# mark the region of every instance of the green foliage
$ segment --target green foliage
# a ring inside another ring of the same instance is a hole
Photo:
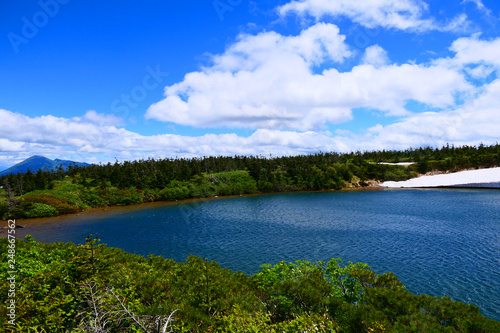
[[[141,193],[142,201],[145,202],[152,202],[161,200],[160,189],[153,189],[147,188],[139,192]]]
[[[8,216],[14,218],[27,218],[46,217],[55,216],[61,214],[67,214],[76,212],[80,209],[78,206],[69,204],[65,198],[61,198],[49,193],[32,193],[27,194],[22,197],[17,205],[9,212]]]
[[[3,219],[9,211],[9,208],[8,203],[1,201],[0,202],[0,219]]]
[[[49,217],[59,215],[59,213],[55,207],[45,204],[41,203],[31,202],[21,200],[21,201],[15,208],[11,209],[7,215],[10,218],[28,218],[45,217]]]
[[[280,262],[274,266],[268,265],[263,265],[261,271],[253,277],[255,283],[259,286],[264,297],[264,303],[274,323],[292,319],[298,314],[316,313],[325,314],[331,303],[335,298],[351,304],[358,304],[362,297],[362,285],[355,273],[359,274],[359,270],[369,270],[368,265],[359,263],[355,264],[351,263],[344,267],[340,259],[332,259],[327,264],[323,262],[313,263],[303,260],[292,263]]]
[[[100,244],[98,239],[89,236],[83,246],[70,243],[42,244],[27,236],[25,241],[16,240],[16,323],[18,332],[82,332],[95,331],[107,321],[106,332],[144,332],[143,327],[152,332],[158,332],[158,327],[166,322],[168,316],[175,310],[175,320],[170,326],[174,332],[441,332],[496,332],[500,330],[500,323],[482,316],[477,307],[442,298],[411,294],[392,273],[378,275],[363,264],[344,264],[338,259],[333,259],[327,263],[302,261],[291,263],[281,262],[273,266],[264,264],[260,272],[252,276],[222,268],[217,264],[192,255],[184,262],[177,262],[157,256],[142,257]],[[0,303],[0,330],[7,331],[6,303],[9,287],[7,279],[9,272],[8,240],[4,238],[0,240]]]
[[[68,204],[68,200],[64,198],[60,198],[53,194],[45,193],[38,194],[32,194],[26,195],[21,199],[27,202],[30,202],[44,204],[55,208],[56,211],[60,214],[65,214],[74,213],[79,210],[78,206]],[[47,215],[50,216],[52,215]]]
[[[82,185],[72,184],[70,179],[66,178],[65,180],[55,180],[51,182],[52,187],[50,186],[44,189],[38,189],[24,194],[25,196],[36,195],[44,194],[49,193],[56,196],[59,199],[65,200],[68,204],[73,205],[79,206],[81,202],[79,196],[83,187]]]
[[[109,201],[109,205],[114,205],[121,206],[137,204],[142,203],[142,198],[138,190],[134,187],[126,189],[112,189]]]
[[[27,218],[48,217],[59,215],[59,211],[54,207],[46,204],[40,203],[33,203],[30,209],[26,210],[25,213],[25,217]]]
[[[327,280],[333,287],[333,295],[336,297],[341,298],[348,303],[356,304],[361,300],[362,294],[362,285],[357,275],[369,272],[369,266],[366,264],[349,262],[348,266],[342,266],[342,260],[333,258],[326,264],[326,268],[324,268],[324,274]]]
[[[240,304],[235,304],[228,314],[220,317],[221,332],[229,333],[236,332],[243,332],[254,333],[266,331],[271,332],[269,329],[270,320],[269,315],[261,311],[246,311],[242,309]]]
[[[224,195],[245,194],[254,193],[258,192],[257,183],[250,175],[247,171],[239,170],[235,170],[237,171],[232,171],[216,173],[206,177],[211,183],[215,185],[214,189],[216,194],[220,195]]]
[[[61,244],[48,244],[41,246],[28,237],[26,244],[19,239],[16,243],[16,296],[16,323],[23,328],[23,332],[30,328],[44,329],[48,332],[61,332],[63,327],[70,327],[70,323],[76,314],[77,303],[75,301],[77,291],[71,273],[72,267],[68,262],[74,253],[72,248]],[[2,261],[0,271],[0,278],[5,282],[8,275],[6,242],[2,242],[0,246],[2,250]],[[4,303],[7,295],[8,284],[3,282],[0,286],[1,298]],[[0,315],[3,324],[7,322],[4,311]]]
[[[99,188],[93,193],[91,192],[87,197],[87,199],[91,199],[91,202],[88,201],[86,202],[96,204],[100,206],[103,202],[105,206],[121,206],[137,204],[142,203],[142,197],[136,188],[132,187],[125,189],[120,189],[113,187],[106,187],[104,188]],[[96,193],[101,199],[100,201],[95,195]]]
[[[184,199],[189,197],[191,192],[191,185],[187,182],[183,182],[172,180],[160,193],[160,197],[164,200],[175,200]]]
[[[235,306],[230,314],[221,318],[221,332],[233,333],[234,332],[246,332],[250,333],[265,332],[270,332],[275,333],[288,332],[292,333],[299,332],[316,332],[323,333],[339,332],[339,325],[327,315],[307,314],[300,316],[289,321],[285,321],[276,323],[271,323],[270,315],[263,312],[249,312],[241,310],[240,306]]]
[[[95,208],[99,207],[103,207],[107,204],[104,198],[99,195],[95,189],[86,189],[81,191],[81,196],[80,194],[81,199],[84,203],[90,207],[94,207]]]

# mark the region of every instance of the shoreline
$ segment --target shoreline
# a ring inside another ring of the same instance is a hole
[[[190,198],[172,201],[165,201],[145,202],[133,205],[119,206],[110,206],[95,208],[90,208],[74,213],[48,217],[25,219],[15,219],[17,225],[24,226],[16,229],[16,235],[21,235],[23,239],[25,235],[30,234],[30,230],[37,231],[31,227],[38,226],[44,226],[49,225],[58,226],[66,224],[71,220],[82,220],[88,217],[92,217],[96,215],[104,216],[130,212],[147,208],[166,206],[204,201],[209,201],[219,199],[229,199],[234,198],[258,196],[282,194],[307,193],[330,193],[374,191],[383,191],[388,189],[376,184],[375,186],[359,187],[351,187],[338,190],[304,191],[272,192],[221,196],[206,197],[200,198]],[[7,225],[8,220],[2,220],[0,231],[0,238],[7,237],[6,229],[3,228]]]
[[[49,224],[56,226],[67,224],[71,220],[83,220],[87,217],[91,217],[97,215],[103,216],[130,212],[147,208],[205,201],[220,199],[281,194],[306,193],[321,193],[334,192],[338,193],[347,192],[380,191],[411,189],[458,189],[462,188],[467,189],[496,189],[500,188],[500,167],[494,168],[462,171],[451,173],[428,175],[424,175],[404,181],[397,182],[389,181],[382,183],[374,181],[369,181],[369,186],[352,186],[336,190],[304,191],[292,191],[257,193],[197,198],[190,198],[172,201],[165,201],[145,202],[133,205],[119,206],[110,206],[95,208],[90,208],[74,213],[49,217],[26,219],[16,219],[16,224],[24,227],[22,228],[16,228],[16,234],[23,236],[30,234],[31,230],[36,232],[35,226],[43,226]],[[469,173],[485,172],[488,173],[494,172],[498,178],[489,183],[497,183],[498,187],[484,186],[478,186],[482,184],[475,181],[466,184],[462,181],[455,181],[463,175]],[[449,183],[440,184],[432,181],[443,178],[440,177],[453,177],[455,183]],[[3,220],[0,230],[0,238],[7,237],[6,229],[3,228],[7,225],[7,220]]]

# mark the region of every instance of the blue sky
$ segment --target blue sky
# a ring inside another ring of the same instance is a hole
[[[21,2],[8,0],[2,2],[0,16],[0,168],[4,168],[35,154],[90,162],[183,156],[228,155],[289,155],[330,151],[397,149],[423,146],[495,144],[500,137],[500,79],[500,4],[495,0],[370,0],[362,1],[334,0],[266,1],[231,0],[109,1],[46,0]]]

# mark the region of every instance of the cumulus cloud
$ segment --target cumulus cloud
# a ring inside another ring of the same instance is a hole
[[[495,72],[500,73],[500,38],[489,40],[484,40],[480,39],[480,34],[476,34],[472,36],[460,38],[453,42],[449,49],[456,54],[452,57],[435,59],[433,65],[457,71],[462,71],[468,74],[473,78],[478,79],[485,79]]]
[[[494,66],[498,70],[500,70],[500,37],[489,41],[479,39],[480,35],[474,35],[476,36],[465,38],[460,38],[453,42],[450,48],[450,50],[456,53],[452,60],[454,64],[461,66],[469,64],[485,64]]]
[[[439,147],[451,142],[456,145],[476,145],[481,142],[488,144],[494,144],[499,140],[500,126],[500,112],[498,112],[498,106],[500,102],[500,80],[495,80],[484,88],[483,93],[473,100],[454,110],[438,112],[429,112],[413,115],[399,122],[386,126],[378,126],[362,139],[367,145],[377,149],[384,147],[390,147],[403,149],[407,147],[434,146]]]
[[[156,158],[161,157],[221,155],[260,155],[267,156],[307,154],[322,151],[334,151],[345,152],[359,150],[404,149],[409,147],[432,146],[439,147],[448,143],[458,145],[476,145],[481,142],[488,144],[496,144],[500,130],[500,114],[497,109],[500,104],[500,78],[485,86],[481,94],[458,108],[446,111],[411,114],[390,125],[378,125],[366,130],[364,134],[357,135],[344,131],[340,131],[333,135],[324,131],[290,131],[274,129],[257,129],[250,136],[246,137],[235,134],[209,134],[194,137],[170,134],[147,136],[113,126],[86,123],[82,120],[50,116],[30,117],[9,111],[0,109],[0,117],[6,125],[0,135],[0,165],[11,165],[34,154],[91,162],[107,162],[115,159],[128,160],[151,157]],[[12,160],[13,155],[17,155],[17,160]]]
[[[27,142],[41,144],[49,144],[74,147],[79,147],[91,143],[96,146],[103,141],[103,137],[110,134],[119,135],[127,131],[113,126],[106,126],[98,123],[90,122],[84,117],[71,119],[58,117],[50,115],[31,118],[27,116],[9,111],[0,109],[0,118],[4,123],[1,136],[13,141]]]
[[[86,113],[83,117],[79,118],[75,118],[76,121],[80,121],[92,123],[100,125],[122,126],[124,123],[123,119],[114,115],[110,114],[100,114],[93,110],[90,110],[86,112]]]
[[[30,156],[37,154],[90,162],[109,162],[117,158],[121,160],[129,160],[148,157],[205,156],[206,155],[269,155],[290,155],[315,152],[322,149],[336,150],[327,137],[314,132],[305,132],[301,133],[288,131],[258,130],[248,137],[244,137],[233,134],[208,134],[196,137],[168,134],[146,136],[113,126],[101,125],[93,123],[87,123],[81,118],[67,118],[50,116],[30,117],[6,110],[0,109],[0,118],[5,121],[6,126],[1,133],[0,142],[0,165],[11,165]],[[17,159],[12,159],[14,152]]]
[[[348,47],[344,42],[345,36],[339,34],[339,29],[336,25],[319,23],[303,31],[297,36],[284,36],[274,32],[262,33],[255,36],[247,35],[240,36],[239,41],[227,49],[225,53],[213,57],[213,65],[200,71],[187,74],[182,82],[166,87],[164,100],[153,105],[148,109],[146,117],[179,124],[200,127],[223,126],[232,127],[298,129],[302,130],[319,127],[324,122],[339,123],[350,119],[350,112],[344,107],[325,105],[312,94],[310,90],[316,79],[313,70],[326,62],[341,62],[351,55]],[[311,116],[313,113],[324,115],[324,121]]]
[[[367,48],[366,49],[362,61],[365,64],[370,64],[376,66],[374,67],[378,67],[389,64],[389,58],[387,53],[383,48],[378,45],[374,45]]]
[[[447,23],[439,23],[432,17],[426,17],[428,13],[428,4],[420,0],[369,0],[363,1],[341,0],[295,0],[277,8],[279,14],[283,17],[290,14],[296,14],[302,17],[309,16],[319,20],[325,17],[346,17],[356,23],[369,28],[383,27],[383,28],[417,32],[434,30],[441,31],[462,31],[468,27],[469,23],[466,15],[462,14]]]
[[[196,127],[220,126],[255,129],[259,128],[306,131],[323,129],[327,124],[338,124],[352,120],[352,108],[365,107],[378,109],[391,115],[403,115],[409,112],[404,108],[408,100],[414,100],[436,107],[444,108],[453,105],[455,95],[472,89],[461,73],[445,67],[410,64],[388,65],[388,56],[380,46],[369,47],[366,51],[363,64],[355,67],[349,72],[341,72],[332,66],[332,62],[341,62],[351,54],[337,26],[330,24],[318,23],[296,36],[283,36],[274,32],[253,36],[245,35],[222,54],[214,56],[213,64],[197,72],[188,73],[183,81],[165,88],[165,99],[151,106],[146,113],[146,118]]]

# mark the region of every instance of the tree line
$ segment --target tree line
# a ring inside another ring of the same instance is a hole
[[[21,174],[0,177],[5,199],[0,202],[0,216],[10,213],[9,217],[32,217],[57,215],[92,207],[133,204],[152,201],[173,200],[235,194],[298,191],[339,190],[343,188],[367,186],[370,181],[380,182],[390,180],[397,181],[406,180],[431,171],[443,172],[500,166],[500,145],[480,146],[470,146],[408,149],[403,151],[386,150],[370,152],[355,152],[342,154],[334,152],[294,156],[209,156],[198,158],[145,159],[94,165],[83,167],[71,166],[67,169],[29,171]],[[379,164],[382,163],[413,162],[409,166]]]

